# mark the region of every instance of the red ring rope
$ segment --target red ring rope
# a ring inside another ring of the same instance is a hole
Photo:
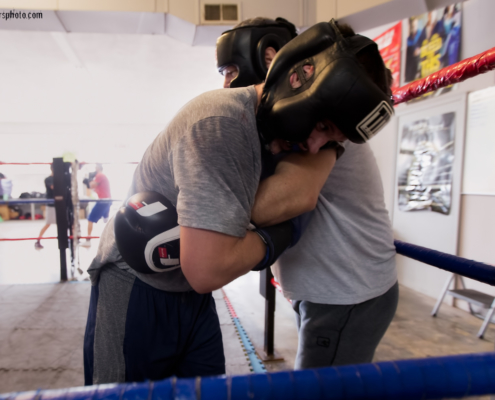
[[[53,163],[45,162],[39,162],[25,163],[21,163],[5,162],[1,162],[0,160],[0,165],[50,165]]]
[[[53,163],[49,162],[34,162],[26,163],[8,162],[4,162],[0,161],[0,165],[50,165]],[[137,164],[140,162],[128,162],[118,163],[104,162],[100,163],[92,162],[81,162],[80,165],[95,164]]]
[[[35,240],[41,240],[54,239],[58,239],[58,237],[33,237],[31,238],[0,238],[0,241],[16,241]],[[80,236],[77,238],[82,239],[100,239],[100,237],[94,236]],[[73,239],[74,237],[69,235],[68,239]]]
[[[222,291],[223,297],[226,303],[227,307],[230,312],[232,316],[232,318],[237,318],[237,316],[234,309],[223,288],[221,289]]]
[[[424,78],[417,80],[397,89],[393,94],[394,104],[399,104],[416,98],[424,94],[465,80],[478,75],[495,69],[495,47],[482,53],[444,68]]]
[[[279,292],[283,295],[282,287],[281,286],[275,279],[276,278],[272,278],[270,282]],[[292,300],[291,300],[287,298],[288,302],[292,304]]]

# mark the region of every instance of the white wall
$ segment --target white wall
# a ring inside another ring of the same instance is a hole
[[[491,264],[495,264],[495,207],[495,195],[481,196],[470,194],[463,194],[461,200],[461,211],[458,244],[458,255],[470,259]],[[495,3],[491,0],[471,0],[463,3],[463,28],[461,53],[463,58],[471,57],[495,46],[495,36],[492,31],[493,21],[492,17],[495,13]],[[459,91],[470,92],[495,85],[495,72],[492,71],[463,82],[459,86]],[[465,279],[467,287],[495,296],[495,287],[490,286],[470,279]],[[467,310],[466,302],[456,301],[457,306]],[[495,157],[495,149],[491,149],[491,156]]]
[[[160,130],[164,128],[175,114],[186,102],[203,92],[221,87],[222,79],[215,67],[215,47],[192,47],[167,36],[112,34],[17,31],[0,30],[2,49],[0,53],[0,75],[2,79],[0,90],[0,162],[47,162],[66,153],[74,153],[80,161],[95,162],[116,162],[139,161],[145,149]],[[14,196],[26,191],[44,191],[43,180],[50,170],[45,166],[22,167],[0,166],[0,171],[14,180]],[[120,190],[115,183],[114,196],[125,192],[130,180],[130,172],[124,167],[126,179],[120,178]]]
[[[495,195],[489,195],[483,196],[467,193],[462,195],[459,245],[458,252],[460,256],[495,265],[495,217]],[[492,31],[492,20],[490,16],[495,14],[495,2],[488,0],[470,0],[463,5],[466,11],[465,24],[471,27],[463,32],[463,44],[462,51],[463,57],[471,57],[495,46],[495,36]],[[461,90],[470,91],[478,90],[495,85],[495,72],[490,72],[462,83]],[[476,289],[488,294],[495,295],[495,287],[490,286],[473,280],[465,279],[468,288]],[[457,302],[459,307],[467,309],[465,302]],[[493,158],[495,154],[495,149],[491,148],[489,152]],[[495,126],[491,134],[495,135]]]
[[[479,196],[467,194],[463,194],[460,199],[460,214],[458,236],[457,255],[471,259],[488,263],[495,264],[495,206],[495,196]],[[492,31],[492,17],[495,13],[495,3],[491,0],[471,0],[463,3],[462,39],[461,58],[471,57],[495,46],[495,36]],[[396,109],[396,116],[391,122],[386,129],[370,142],[378,162],[383,180],[387,206],[391,211],[397,195],[395,191],[395,175],[397,151],[397,142],[399,134],[398,125],[398,118],[419,105],[415,105],[399,105]],[[406,272],[400,269],[401,283],[413,289],[436,298],[445,283],[446,273],[417,263],[413,264]],[[422,101],[429,106],[446,104],[459,95],[495,85],[495,75],[493,71],[468,80],[458,85],[457,89],[436,99]],[[495,288],[472,280],[466,280],[467,287],[476,289],[495,296]],[[369,30],[361,33],[372,38],[377,36],[390,27],[394,23]],[[403,263],[402,256],[398,256],[399,269]],[[458,302],[459,307],[466,309],[465,303]],[[495,149],[491,149],[491,155],[495,157]]]
[[[0,75],[2,79],[0,89],[0,161],[12,162],[33,161],[48,161],[67,152],[75,153],[81,161],[137,161],[152,138],[166,125],[181,106],[201,92],[221,87],[221,79],[215,68],[214,46],[192,47],[164,35],[143,35],[18,31],[0,30]],[[495,264],[494,196],[462,195],[458,255]],[[495,7],[493,0],[470,0],[463,3],[463,27],[462,58],[472,56],[495,45],[495,36],[492,32],[492,23]],[[398,129],[398,116],[383,131],[370,142],[375,154],[382,176],[388,209],[392,211],[395,198],[395,175]],[[40,183],[47,174],[47,166],[18,169],[3,166],[0,170],[17,179],[17,191],[43,190]],[[460,84],[456,90],[437,99],[440,104],[461,93],[481,89],[495,84],[495,72],[490,72]],[[422,277],[419,268],[416,278],[400,282],[435,298],[434,290],[426,291],[413,282]],[[373,38],[392,25],[392,23],[362,33]],[[473,287],[495,294],[495,289],[477,283],[467,282]],[[443,277],[432,279],[429,285],[440,290],[443,284]],[[400,105],[396,110],[397,116],[409,111],[410,105]],[[34,182],[23,181],[27,175],[40,176]],[[297,23],[298,16],[284,15]],[[247,7],[243,12],[252,13]]]
[[[102,124],[166,124],[181,106],[190,99],[205,91],[221,87],[221,77],[215,69],[215,47],[191,47],[166,36],[113,34],[10,31],[0,31],[2,50],[0,54],[0,76],[4,77],[0,94],[0,122],[37,123]]]

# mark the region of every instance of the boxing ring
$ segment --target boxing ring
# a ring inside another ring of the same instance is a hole
[[[82,236],[79,221],[79,213],[80,205],[86,205],[90,203],[122,203],[120,199],[109,199],[79,198],[78,189],[78,174],[79,166],[93,163],[64,162],[62,158],[54,158],[53,163],[41,162],[20,163],[12,162],[0,162],[0,166],[7,165],[17,166],[22,165],[53,165],[54,193],[54,199],[40,198],[12,198],[4,200],[0,199],[0,206],[14,207],[30,206],[30,218],[20,218],[25,219],[37,220],[42,216],[35,213],[36,206],[53,206],[57,215],[56,220],[57,236],[25,237],[20,238],[0,237],[0,242],[8,242],[50,240],[56,240],[58,245],[60,265],[60,281],[77,280],[77,270],[82,271],[79,266],[79,257],[78,244],[81,239],[99,239],[99,236]],[[69,264],[68,266],[66,250],[69,250]],[[137,164],[136,161],[129,164]]]
[[[495,393],[495,352],[394,361],[297,371],[270,373],[259,373],[243,376],[229,376],[183,379],[171,378],[156,382],[113,384],[86,387],[13,393],[0,395],[0,400],[168,400],[176,399],[205,400],[278,399],[282,400],[319,399],[417,399],[458,398]],[[480,54],[443,69],[432,75],[398,89],[394,94],[395,105],[404,102],[428,92],[456,83],[485,72],[495,69],[495,47]],[[482,263],[450,255],[395,240],[397,253],[436,267],[495,286],[495,267]],[[272,311],[268,303],[274,294],[276,284],[267,273],[262,279],[262,290],[267,300],[267,313]],[[273,323],[267,316],[265,323]]]

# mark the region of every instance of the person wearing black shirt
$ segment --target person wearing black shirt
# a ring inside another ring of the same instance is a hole
[[[45,215],[46,223],[41,230],[37,240],[35,244],[35,249],[39,250],[44,249],[40,242],[40,240],[44,234],[51,224],[56,224],[56,216],[54,204],[48,204],[45,210]],[[46,189],[46,199],[54,199],[53,182],[53,164],[50,166],[51,170],[51,174],[44,181]]]

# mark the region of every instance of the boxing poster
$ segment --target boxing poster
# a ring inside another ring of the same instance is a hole
[[[381,55],[387,68],[391,70],[393,79],[391,90],[394,91],[400,87],[400,75],[401,53],[402,29],[402,22],[398,22],[395,26],[387,30],[373,40],[377,43]]]
[[[432,211],[447,215],[450,213],[452,198],[452,186],[454,155],[455,112],[451,112],[439,115],[416,120],[403,126],[398,159],[398,209],[406,212],[415,211]]]
[[[441,8],[416,16],[410,17],[406,28],[407,38],[407,44],[404,79],[406,83],[423,78],[447,66],[454,64],[460,60],[461,34],[461,2],[456,4]],[[425,94],[422,98],[447,92],[451,90],[452,86]]]

